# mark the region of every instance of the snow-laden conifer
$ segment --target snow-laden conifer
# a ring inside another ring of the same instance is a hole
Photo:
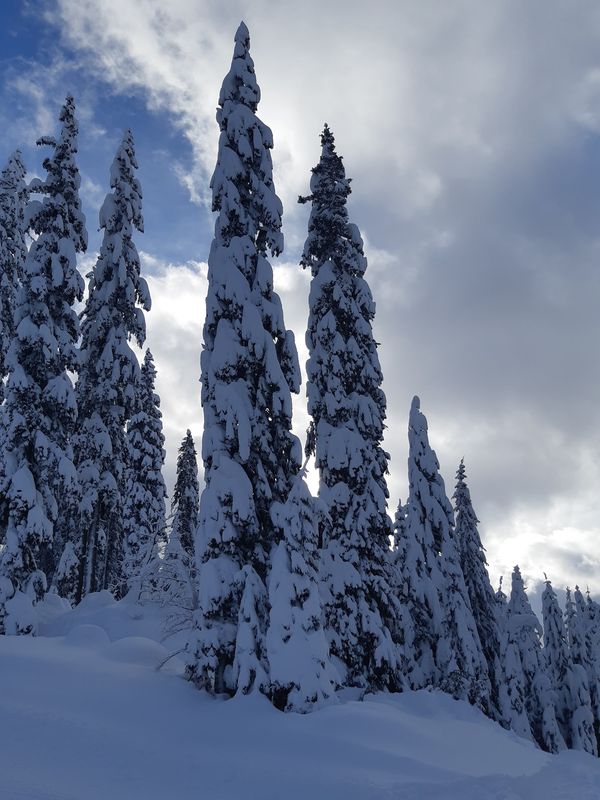
[[[595,663],[600,657],[600,640],[596,645],[593,640],[593,628],[590,624],[588,611],[589,607],[578,586],[576,585],[573,598],[568,588],[565,617],[571,656],[574,664],[582,666],[586,671],[597,738],[600,731],[600,676],[595,668]]]
[[[156,369],[151,351],[147,349],[141,369],[141,376],[137,391],[137,408],[127,425],[127,465],[125,473],[125,494],[123,510],[124,549],[123,558],[124,591],[140,593],[144,584],[156,584],[159,552],[163,551],[166,543],[166,511],[165,507],[166,489],[162,473],[165,455],[159,396],[155,393]]]
[[[273,288],[273,274],[266,252],[277,255],[284,249],[281,228],[282,207],[273,185],[271,154],[273,143],[271,131],[256,115],[260,94],[249,49],[249,31],[243,22],[237,30],[231,69],[222,83],[217,120],[221,131],[217,163],[211,182],[214,210],[218,212],[209,259],[208,290],[201,362],[202,403],[204,412],[204,431],[202,447],[206,486],[201,498],[198,548],[200,597],[196,628],[190,643],[189,678],[210,691],[233,693],[266,686],[263,645],[250,643],[249,638],[262,636],[266,628],[266,581],[270,550],[275,540],[270,505],[285,500],[302,455],[298,440],[291,432],[291,393],[299,390],[300,374],[293,334],[285,328],[280,298]]]
[[[546,580],[542,597],[544,628],[544,656],[548,675],[555,694],[556,717],[563,737],[568,747],[597,754],[593,717],[587,675],[584,667],[574,664],[571,657],[563,616],[550,581]]]
[[[440,527],[451,525],[452,510],[446,497],[443,481],[439,473],[439,464],[434,452],[429,446],[426,417],[421,413],[419,397],[412,400],[408,427],[409,449],[408,465],[409,493],[406,505],[405,519],[396,536],[395,561],[398,572],[400,600],[404,611],[405,649],[407,675],[411,688],[416,689],[438,685],[438,672],[436,666],[436,651],[442,616],[440,593],[443,582],[436,539],[441,543]]]
[[[20,151],[16,151],[9,159],[7,164],[0,175],[0,374],[4,380],[8,372],[7,357],[8,351],[14,337],[15,327],[14,323],[17,288],[20,283],[27,254],[27,247],[25,237],[25,212],[28,195],[28,189],[25,182],[26,171]],[[5,390],[3,380],[0,384],[0,404],[4,399]]]
[[[46,178],[32,181],[29,189],[44,196],[30,203],[26,214],[35,237],[24,263],[15,311],[15,335],[7,355],[8,379],[5,413],[7,424],[5,493],[8,501],[6,520],[6,544],[0,559],[0,625],[9,633],[30,633],[36,628],[32,605],[43,596],[62,550],[63,524],[77,500],[77,480],[72,458],[71,436],[77,415],[75,395],[68,372],[77,370],[78,319],[73,306],[83,295],[83,282],[76,265],[77,253],[86,250],[87,236],[79,195],[80,178],[75,159],[77,148],[77,125],[73,98],[68,96],[60,114],[61,129],[58,138],[44,137],[37,142],[52,149],[43,162]]]
[[[486,708],[487,713],[494,715],[498,708],[498,694],[502,679],[502,673],[500,661],[500,635],[497,617],[496,599],[489,578],[485,553],[478,530],[478,520],[472,505],[469,488],[466,482],[466,472],[463,459],[461,460],[456,476],[457,481],[453,497],[455,504],[455,538],[460,549],[460,563],[468,593],[471,607],[483,653],[486,659],[491,691],[491,705]]]
[[[23,164],[20,151],[16,151],[9,159],[7,164],[0,175],[0,405],[5,397],[5,381],[8,372],[7,355],[15,333],[15,306],[17,289],[20,284],[25,260],[27,255],[25,213],[28,191],[25,181],[26,170]],[[8,509],[6,492],[4,455],[6,450],[7,422],[4,405],[0,410],[0,520],[4,519]],[[0,545],[4,540],[6,521],[0,524]]]
[[[446,495],[444,482],[439,472],[439,462],[429,443],[426,418],[421,411],[419,397],[412,400],[409,422],[409,493],[404,534],[395,551],[400,583],[400,599],[408,612],[410,624],[406,625],[406,656],[409,679],[412,687],[437,686],[459,698],[467,699],[488,711],[490,690],[487,669],[460,564],[460,555],[455,538],[453,509]]]
[[[150,297],[146,281],[141,277],[139,256],[133,238],[134,230],[143,231],[141,187],[135,173],[137,166],[132,133],[127,129],[118,148],[110,170],[111,193],[107,194],[100,211],[99,221],[103,236],[99,257],[89,277],[89,293],[83,314],[81,354],[82,362],[77,388],[79,419],[77,435],[77,459],[81,488],[81,507],[76,527],[82,534],[80,558],[82,566],[76,596],[108,588],[118,591],[122,582],[123,510],[126,457],[125,425],[135,411],[140,370],[137,358],[129,343],[132,338],[141,346],[145,339],[145,322],[143,309],[150,309]]]
[[[344,666],[344,684],[373,689],[396,689],[400,687],[399,609],[389,557],[392,526],[386,510],[388,456],[382,447],[386,402],[381,386],[382,376],[372,326],[376,307],[364,275],[367,265],[359,229],[350,222],[346,205],[351,186],[330,130],[326,125],[321,137],[322,153],[310,182],[311,196],[299,199],[312,205],[301,264],[312,272],[306,340],[309,351],[308,370],[308,409],[312,419],[307,442],[307,456],[314,453],[319,476],[319,497],[325,504],[329,517],[322,556],[322,579],[326,629],[332,652]]]
[[[566,748],[557,720],[555,710],[556,696],[547,673],[545,660],[542,651],[542,627],[531,608],[520,571],[517,565],[513,570],[511,592],[502,644],[502,658],[505,675],[504,689],[501,693],[502,716],[518,734],[526,735],[523,713],[524,708],[532,738],[545,750],[556,753]]]
[[[587,649],[589,656],[590,687],[595,718],[595,729],[598,746],[600,752],[600,604],[593,600],[588,591],[585,606],[585,611],[581,610],[585,614]]]
[[[184,610],[183,618],[189,621],[193,610],[197,609],[197,576],[194,545],[199,513],[199,489],[197,460],[195,447],[191,432],[188,428],[179,450],[176,469],[176,478],[171,507],[171,524],[165,556],[161,569],[161,580],[165,601]]]
[[[275,503],[272,508],[273,522],[281,533],[281,540],[274,550],[268,586],[270,616],[266,642],[271,679],[271,691],[274,704],[284,710],[305,712],[322,705],[332,698],[339,679],[330,663],[328,643],[322,627],[322,612],[319,591],[319,523],[324,511],[312,497],[306,485],[303,474],[298,474],[285,503]]]

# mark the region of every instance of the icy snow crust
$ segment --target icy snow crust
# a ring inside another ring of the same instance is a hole
[[[12,733],[3,737],[0,752],[0,797],[15,800],[169,800],[194,797],[209,800],[321,800],[418,800],[526,800],[590,799],[599,797],[600,763],[589,755],[572,751],[550,756],[485,718],[477,709],[442,694],[422,691],[368,696],[362,703],[350,699],[308,715],[279,713],[260,695],[223,700],[210,697],[182,679],[182,665],[174,657],[158,672],[155,666],[178,647],[174,641],[159,643],[162,611],[153,605],[137,606],[125,600],[117,603],[105,592],[88,596],[76,610],[63,612],[59,601],[43,603],[39,637],[0,637],[0,730]]]

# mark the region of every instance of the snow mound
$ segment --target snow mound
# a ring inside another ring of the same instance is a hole
[[[111,643],[104,653],[105,657],[111,660],[124,663],[157,668],[169,655],[169,653],[164,646],[148,638],[135,636],[123,638]]]
[[[69,631],[65,639],[66,644],[78,647],[99,648],[110,644],[110,640],[105,630],[97,625],[85,624],[76,626]]]

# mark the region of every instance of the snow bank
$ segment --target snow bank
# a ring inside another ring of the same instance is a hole
[[[348,701],[308,715],[280,714],[261,696],[224,701],[212,699],[182,679],[181,663],[174,658],[160,672],[154,668],[168,650],[151,633],[160,629],[159,609],[112,602],[98,595],[79,608],[44,624],[45,637],[0,637],[0,728],[3,732],[0,754],[0,797],[16,800],[159,800],[197,797],[209,800],[376,800],[442,800],[557,800],[561,798],[596,800],[600,793],[600,761],[573,751],[552,757],[494,724],[477,710],[440,693],[411,692],[400,695],[375,694],[362,702]]]

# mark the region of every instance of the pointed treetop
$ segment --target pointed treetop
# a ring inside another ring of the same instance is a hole
[[[241,21],[236,32],[234,39],[235,42],[243,45],[247,49],[249,49],[250,43],[250,37],[249,30],[244,21]]]
[[[413,398],[411,405],[411,411],[415,410],[420,410],[420,399],[416,394]]]
[[[321,137],[321,144],[323,148],[328,147],[333,151],[335,144],[335,139],[333,134],[327,123],[325,123]]]
[[[464,463],[464,456],[460,462],[456,474],[456,478],[459,483],[463,483],[466,477],[466,469]]]

